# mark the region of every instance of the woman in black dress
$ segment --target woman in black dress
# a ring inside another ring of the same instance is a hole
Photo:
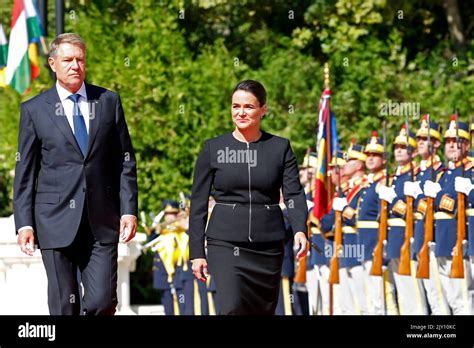
[[[195,278],[206,282],[209,268],[215,281],[217,299],[220,309],[219,314],[274,314],[278,299],[284,246],[285,228],[282,212],[279,206],[280,188],[283,193],[294,235],[295,247],[299,249],[296,258],[304,257],[308,250],[306,221],[307,217],[307,208],[304,190],[300,183],[297,162],[290,145],[289,140],[261,131],[260,124],[266,112],[266,91],[258,81],[247,80],[239,83],[232,93],[232,118],[235,125],[235,130],[204,142],[203,148],[196,162],[191,202],[189,234],[190,238],[190,257]],[[208,196],[213,189],[216,202],[206,229],[208,210]],[[207,256],[205,250],[205,238],[207,242]]]

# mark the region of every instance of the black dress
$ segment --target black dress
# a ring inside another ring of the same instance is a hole
[[[263,131],[259,140],[249,143],[238,141],[231,132],[215,138],[206,140],[195,166],[190,215],[190,259],[206,258],[205,247],[205,237],[208,245],[207,258],[210,272],[215,280],[217,300],[220,307],[220,314],[274,314],[278,299],[285,233],[285,226],[282,212],[279,206],[280,188],[282,189],[293,231],[306,233],[307,206],[304,190],[300,183],[297,161],[288,140]],[[208,199],[212,188],[216,202],[206,230],[208,208]]]

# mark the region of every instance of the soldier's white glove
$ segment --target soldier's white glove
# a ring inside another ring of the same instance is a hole
[[[462,243],[462,255],[466,255],[467,253],[468,246],[468,242],[467,240],[463,240]],[[451,254],[451,256],[455,256],[456,252],[456,247],[453,247]]]
[[[393,186],[390,187],[386,186],[380,186],[378,194],[379,198],[384,200],[391,204],[393,201],[397,196],[397,195]]]
[[[456,177],[455,180],[455,190],[468,196],[471,191],[474,187],[474,186],[469,178],[460,177]]]
[[[441,187],[439,183],[436,183],[432,181],[429,180],[425,182],[423,190],[425,196],[433,198],[436,198],[436,195],[441,191]]]
[[[344,209],[348,204],[347,199],[344,197],[337,197],[333,199],[333,203],[332,208],[336,211],[343,211]]]
[[[409,181],[408,181],[404,183],[404,193],[406,196],[410,196],[414,198],[415,200],[418,196],[419,195],[423,193],[423,192],[420,186],[420,181],[413,182]]]

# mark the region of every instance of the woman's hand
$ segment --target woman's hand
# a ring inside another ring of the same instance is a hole
[[[199,280],[206,282],[209,275],[208,270],[207,262],[205,258],[197,258],[192,260],[192,270],[195,277]]]
[[[304,232],[297,232],[294,236],[294,246],[296,250],[298,250],[296,257],[297,260],[307,255],[309,249],[309,245],[308,241]]]

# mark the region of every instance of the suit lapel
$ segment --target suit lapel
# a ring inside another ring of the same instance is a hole
[[[90,152],[95,140],[98,130],[100,124],[101,116],[101,107],[102,107],[99,93],[97,93],[97,88],[93,88],[95,87],[86,83],[86,90],[89,106],[89,128],[88,147],[87,152],[85,157],[87,158]]]
[[[82,153],[80,148],[72,131],[65,114],[55,86],[54,86],[45,93],[48,93],[46,100],[48,111],[47,113],[53,123],[58,127],[61,132],[66,138],[73,146],[78,153],[82,156]]]

